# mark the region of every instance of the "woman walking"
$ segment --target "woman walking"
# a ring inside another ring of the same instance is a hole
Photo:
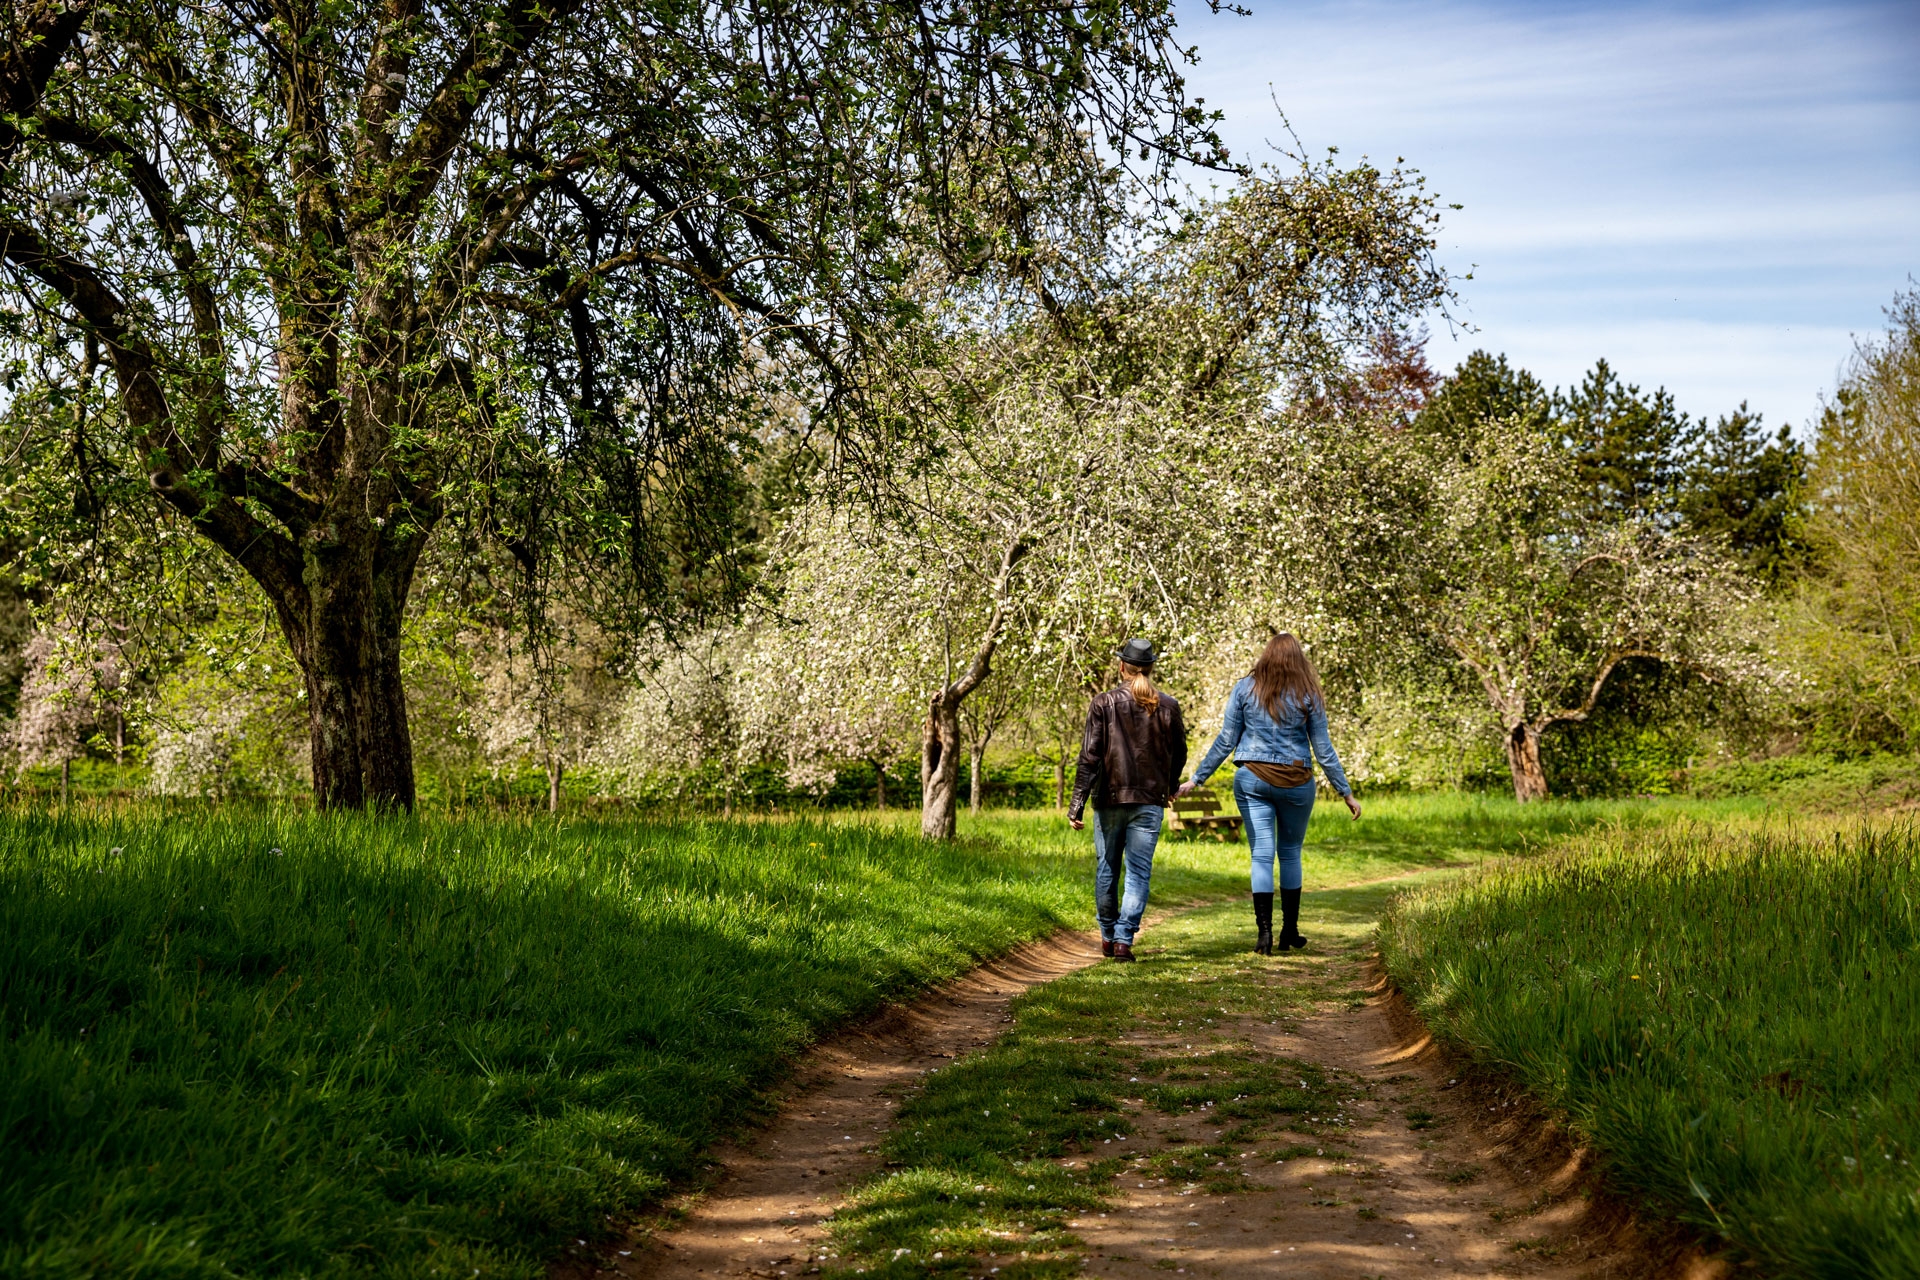
[[[1316,757],[1325,775],[1357,821],[1362,813],[1328,736],[1324,692],[1308,656],[1292,633],[1279,633],[1268,642],[1249,675],[1237,682],[1227,703],[1222,731],[1178,794],[1184,796],[1205,782],[1232,751],[1237,766],[1232,787],[1248,838],[1257,939],[1255,951],[1263,955],[1307,945],[1297,928],[1303,880],[1302,847],[1316,793],[1311,764]],[[1277,941],[1271,932],[1276,860],[1283,911],[1282,931]]]
[[[1115,687],[1096,696],[1090,704],[1068,817],[1075,831],[1083,828],[1083,813],[1090,798],[1094,806],[1095,902],[1104,955],[1125,963],[1134,960],[1132,946],[1147,904],[1154,853],[1167,804],[1187,759],[1185,729],[1178,701],[1156,689],[1149,674],[1157,656],[1150,643],[1136,637],[1118,649],[1120,678]],[[1120,892],[1124,872],[1124,902]]]

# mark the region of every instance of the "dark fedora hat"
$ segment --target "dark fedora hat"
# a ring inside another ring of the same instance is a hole
[[[1158,656],[1150,642],[1141,638],[1131,638],[1116,651],[1116,656],[1122,661],[1134,666],[1144,668],[1151,667]]]

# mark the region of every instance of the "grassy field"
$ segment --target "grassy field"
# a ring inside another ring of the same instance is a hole
[[[86,819],[15,816],[0,822],[0,1107],[0,1273],[15,1275],[536,1275],[562,1241],[595,1233],[693,1169],[703,1146],[745,1117],[786,1059],[824,1029],[1085,914],[1083,860],[974,840],[944,849],[863,825],[421,823],[205,814]],[[1213,881],[1169,865],[1168,894],[1206,892]]]
[[[1443,869],[1463,869],[1494,858],[1535,853],[1574,835],[1599,829],[1626,830],[1660,829],[1678,822],[1723,821],[1764,813],[1765,802],[1736,797],[1710,800],[1676,797],[1641,800],[1551,801],[1521,806],[1510,797],[1466,793],[1364,795],[1364,818],[1354,823],[1338,799],[1322,798],[1312,815],[1304,853],[1307,887],[1356,883]],[[1089,834],[1074,832],[1052,811],[1005,810],[984,812],[978,819],[961,813],[960,834],[987,836],[1058,856],[1085,857]],[[1223,891],[1246,894],[1246,845],[1168,836],[1156,862],[1205,874],[1224,873]]]
[[[1438,1033],[1566,1112],[1597,1147],[1615,1187],[1734,1246],[1767,1273],[1800,1277],[1920,1277],[1920,960],[1920,839],[1910,822],[1823,828],[1779,822],[1606,831],[1548,856],[1425,887],[1395,902],[1380,930],[1386,965]]]
[[[0,815],[0,1275],[533,1276],[563,1241],[592,1236],[694,1172],[708,1143],[748,1119],[792,1056],[824,1031],[1053,927],[1090,924],[1089,839],[1054,814],[1009,812],[962,819],[963,840],[945,849],[921,843],[908,815],[679,823],[526,819],[375,821],[136,806],[116,815]],[[1307,856],[1310,887],[1437,875],[1605,824],[1617,830],[1667,823],[1687,810],[1667,804],[1517,806],[1469,797],[1391,797],[1355,826],[1332,805],[1316,816]],[[1156,863],[1156,908],[1245,893],[1245,846],[1171,841]],[[1371,920],[1384,888],[1337,893],[1357,926]]]

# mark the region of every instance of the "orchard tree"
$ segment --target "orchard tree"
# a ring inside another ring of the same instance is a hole
[[[1793,630],[1817,696],[1815,708],[1822,729],[1848,744],[1912,748],[1920,742],[1920,289],[1908,289],[1890,307],[1888,332],[1860,347],[1820,419],[1810,481],[1810,531],[1819,570],[1804,587]]]
[[[969,812],[977,818],[983,808],[985,791],[984,769],[986,754],[996,732],[1021,711],[1028,690],[1022,680],[1007,673],[1004,662],[1001,671],[980,686],[962,708],[962,723],[969,754]]]
[[[738,587],[739,466],[757,413],[775,391],[808,407],[807,422],[829,434],[862,392],[864,355],[915,318],[898,287],[917,261],[942,260],[961,272],[1039,252],[1060,228],[1099,225],[1128,190],[1112,179],[1113,156],[1136,157],[1143,179],[1182,161],[1225,164],[1204,114],[1185,104],[1167,0],[1086,0],[1046,6],[931,0],[905,5],[611,3],[606,0],[400,0],[346,7],[301,0],[204,6],[168,0],[23,0],[8,7],[0,73],[0,239],[12,424],[69,447],[39,452],[45,513],[93,540],[145,503],[232,559],[266,595],[304,680],[315,795],[322,807],[411,807],[416,792],[400,656],[403,618],[428,541],[443,529],[460,557],[497,547],[527,593],[566,589],[610,629],[635,628],[729,598]],[[65,406],[90,402],[78,433]]]
[[[955,831],[963,709],[1009,647],[1024,668],[1085,673],[1128,634],[1144,632],[1175,644],[1198,629],[1278,537],[1264,491],[1248,473],[1286,445],[1271,403],[1283,388],[1303,395],[1447,294],[1446,276],[1432,263],[1433,203],[1411,174],[1305,165],[1295,175],[1252,178],[1227,197],[1199,208],[1171,236],[1146,249],[1004,280],[950,307],[949,337],[897,381],[886,410],[932,424],[917,448],[895,450],[872,502],[853,510],[821,494],[769,578],[784,613],[796,619],[795,678],[843,688],[862,680],[912,688],[922,716],[922,834],[948,839]]]
[[[1769,662],[1744,626],[1755,594],[1748,580],[1712,541],[1684,535],[1636,514],[1604,516],[1594,510],[1590,473],[1554,426],[1525,416],[1480,420],[1465,439],[1357,428],[1322,435],[1322,452],[1338,457],[1352,483],[1330,483],[1319,496],[1318,519],[1342,535],[1328,539],[1342,549],[1326,587],[1333,604],[1408,649],[1443,654],[1472,672],[1501,728],[1516,798],[1531,802],[1549,794],[1540,754],[1541,736],[1555,726],[1587,720],[1622,663],[1643,660],[1686,666],[1707,679],[1743,685],[1769,676]]]
[[[25,669],[19,696],[19,708],[7,738],[21,769],[58,764],[61,771],[61,802],[69,799],[71,762],[84,756],[88,739],[100,726],[102,708],[123,680],[115,652],[91,661],[72,652],[74,636],[59,637],[44,631],[35,633],[24,648]],[[109,718],[122,724],[116,705]]]
[[[923,711],[919,692],[935,659],[926,625],[935,607],[927,598],[935,580],[907,573],[885,576],[872,573],[870,557],[886,551],[868,542],[875,532],[864,504],[837,510],[821,502],[795,512],[782,529],[766,575],[771,603],[746,625],[735,683],[739,749],[744,760],[779,762],[792,787],[823,791],[834,783],[836,763],[861,759],[876,771],[876,808],[886,808],[886,768],[916,744]]]
[[[730,817],[740,773],[742,716],[738,671],[743,642],[750,633],[742,628],[726,627],[683,638],[643,662],[644,677],[628,685],[611,711],[611,724],[595,746],[594,762],[638,789],[670,777],[675,783],[674,800],[684,800],[688,785],[702,769],[718,768],[723,812]]]

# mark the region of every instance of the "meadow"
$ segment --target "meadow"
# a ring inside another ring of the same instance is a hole
[[[89,814],[14,812],[0,819],[0,1107],[0,1273],[15,1275],[536,1275],[564,1242],[596,1236],[697,1173],[705,1148],[752,1118],[786,1065],[819,1035],[1058,926],[1089,923],[1088,842],[1057,818],[1020,815],[947,847],[922,841],[900,814],[727,822],[513,818],[393,820],[137,805]],[[1156,904],[1170,907],[1233,893],[1242,882],[1239,846],[1170,846],[1158,864]]]
[[[1086,894],[1078,861],[975,841],[943,848],[866,825],[387,821],[219,812],[154,815],[11,818],[0,824],[0,1078],[6,1081],[0,1164],[0,1272],[15,1275],[535,1275],[563,1242],[596,1234],[695,1170],[703,1147],[747,1118],[784,1063],[820,1032],[1080,916]],[[1182,892],[1182,871],[1168,866],[1167,892]]]
[[[1612,1189],[1729,1245],[1765,1273],[1801,1277],[1914,1277],[1920,1269],[1920,969],[1920,835],[1909,820],[1817,825],[1781,819],[1606,831],[1585,836],[1544,858],[1509,862],[1398,897],[1379,929],[1386,967],[1439,1036],[1568,1117],[1597,1149]]]
[[[0,1275],[534,1276],[564,1243],[601,1236],[698,1174],[706,1147],[751,1120],[794,1057],[822,1034],[1034,936],[1091,923],[1088,838],[1051,813],[1007,811],[962,818],[963,839],[945,846],[920,841],[910,813],[713,821],[502,818],[385,820],[141,805],[66,814],[19,811],[0,817],[0,1107]],[[1309,872],[1315,886],[1356,885],[1350,915],[1370,922],[1391,885],[1420,883],[1600,827],[1621,832],[1666,826],[1687,814],[1740,814],[1741,801],[1514,804],[1498,798],[1401,796],[1374,803],[1361,824],[1324,805],[1311,832]],[[1162,847],[1153,890],[1157,910],[1244,895],[1245,846],[1173,840]]]

